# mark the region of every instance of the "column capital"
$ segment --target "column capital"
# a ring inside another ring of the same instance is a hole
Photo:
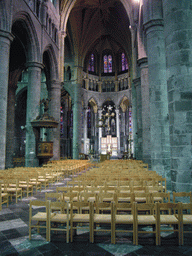
[[[34,68],[32,67],[43,69],[44,68],[44,64],[43,63],[35,62],[36,61],[32,62],[34,61],[30,61],[26,63],[26,67],[28,68],[32,68],[30,67]]]
[[[14,37],[14,35],[7,31],[1,30],[0,28],[0,37],[3,37],[7,39],[11,42],[13,41]]]
[[[138,66],[141,68],[149,66],[148,65],[148,58],[146,57],[144,57],[137,60]]]
[[[135,87],[139,86],[140,84],[140,77],[132,80]]]
[[[60,37],[66,38],[65,37],[67,36],[67,32],[63,30],[60,30],[58,33]]]
[[[147,21],[144,25],[144,30],[146,33],[150,31],[148,30],[153,27],[164,27],[164,24],[163,19],[155,19]]]

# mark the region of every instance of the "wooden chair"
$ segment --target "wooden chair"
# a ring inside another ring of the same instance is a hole
[[[66,232],[66,242],[69,243],[69,238],[70,230],[69,226],[70,222],[69,205],[69,202],[61,202],[58,201],[54,202],[50,202],[50,208],[53,209],[57,209],[56,213],[53,216],[50,220],[50,241],[51,239],[51,231],[62,231]],[[60,212],[58,212],[58,209],[60,209]],[[65,209],[67,209],[65,214]]]
[[[150,194],[146,192],[142,192],[137,191],[133,192],[134,196],[134,198],[135,202],[140,203],[150,203]]]
[[[30,184],[29,179],[28,177],[24,178],[21,178],[20,176],[19,183],[19,188],[22,188],[22,197],[23,195],[24,197],[25,193],[28,198],[30,193],[32,197],[33,193],[33,186],[34,185]]]
[[[169,203],[170,201],[170,193],[168,192],[152,192],[154,193],[150,193],[150,199],[152,203],[158,202],[163,203],[163,202],[165,203]]]
[[[161,203],[157,202],[157,208],[158,228],[159,236],[158,234],[159,240],[158,244],[160,245],[161,243],[161,232],[173,232],[178,234],[178,241],[179,245],[182,245],[182,239],[181,220],[182,222],[181,215],[182,217],[181,212],[182,207],[180,202],[178,203]],[[165,229],[165,226],[171,226],[174,228],[172,229]]]
[[[112,242],[114,238],[112,220],[113,219],[112,216],[114,210],[113,203],[114,202],[109,203],[103,202],[99,202],[95,203],[91,202],[90,222],[91,223],[90,228],[90,242],[93,243],[94,243],[94,236],[96,232],[110,232],[111,234],[111,242]],[[109,226],[109,229],[106,228],[106,225]],[[105,211],[103,211],[103,209],[108,209]],[[94,209],[96,209],[96,212],[94,212]],[[98,226],[99,224],[99,229],[97,228]],[[103,226],[104,224],[104,228]]]
[[[133,203],[113,203],[112,205],[114,208],[112,212],[112,237],[111,241],[114,245],[116,242],[116,233],[132,233],[133,239],[133,244],[135,244],[135,223],[134,210]],[[121,228],[119,229],[118,230],[118,226],[119,224]],[[128,214],[127,215],[128,208],[130,213]],[[122,227],[123,226],[127,229],[122,229]],[[129,228],[132,227],[131,229]],[[126,215],[125,213],[126,211]]]
[[[31,240],[32,234],[31,235],[33,227],[34,228],[38,230],[36,231],[39,233],[41,228],[44,229],[46,229],[46,240],[49,241],[50,241],[50,218],[53,217],[54,213],[51,214],[50,211],[50,202],[49,200],[45,201],[36,200],[32,200],[30,201],[29,212],[29,240]],[[42,211],[39,211],[39,207],[42,207]],[[36,209],[37,206],[38,208],[38,212],[34,209]],[[35,212],[37,213],[34,213]]]
[[[33,190],[35,187],[36,195],[38,190],[41,191],[41,183],[42,182],[38,181],[38,175],[36,175],[34,176],[29,178],[29,184],[32,185],[33,185]]]
[[[138,245],[138,238],[139,234],[144,234],[148,233],[150,234],[154,234],[156,238],[156,245],[160,244],[159,243],[158,234],[159,236],[158,229],[158,219],[156,214],[157,212],[157,204],[149,203],[138,203],[134,202],[135,221],[135,244]],[[145,229],[144,231],[143,227],[147,227],[145,226],[153,228],[151,229]],[[142,229],[139,228],[142,227]]]
[[[52,192],[47,193],[46,191],[45,196],[45,201],[50,200],[52,202],[56,202],[63,201],[63,195],[62,193]],[[54,208],[52,204],[50,210],[52,211],[50,212],[59,211],[60,211],[61,208],[60,207],[58,208]],[[63,211],[62,213],[64,213]]]
[[[12,201],[12,198],[15,197],[16,203],[18,202],[18,198],[22,199],[22,188],[19,188],[19,184],[18,179],[5,179],[3,184],[2,189],[4,193],[8,193],[9,196],[11,201]]]
[[[2,210],[2,206],[3,204],[7,204],[7,208],[9,205],[9,197],[8,193],[4,192],[2,192],[2,188],[0,183],[0,212]]]
[[[80,202],[75,202],[71,201],[70,204],[70,224],[71,230],[70,228],[71,234],[71,242],[73,242],[73,237],[75,232],[76,233],[78,228],[89,230],[90,236],[89,240],[91,241],[91,223],[90,219],[91,215],[91,210],[90,208],[91,202],[84,202],[78,201]],[[89,213],[86,213],[81,209],[84,208],[86,207],[86,210],[89,206]],[[85,225],[85,224],[89,224],[89,226]],[[83,226],[84,223],[84,227]]]
[[[176,203],[180,201],[180,202],[187,203],[192,203],[192,192],[174,192],[173,190],[173,203]]]
[[[181,225],[182,239],[181,243],[183,246],[184,242],[184,234],[192,233],[191,224],[192,226],[192,203],[182,203],[181,208]]]

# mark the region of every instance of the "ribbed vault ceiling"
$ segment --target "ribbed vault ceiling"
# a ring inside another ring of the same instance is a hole
[[[112,50],[115,55],[119,49],[123,49],[129,58],[131,54],[131,37],[129,27],[129,19],[125,10],[121,2],[116,0],[77,0],[70,14],[68,22],[67,31],[68,36],[73,44],[73,49],[75,54],[78,55],[79,61],[82,61],[87,53],[93,51],[95,48],[99,53],[104,49],[108,49]]]

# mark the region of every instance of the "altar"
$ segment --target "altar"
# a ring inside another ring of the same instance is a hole
[[[111,135],[107,135],[107,137],[101,137],[101,154],[110,154],[112,156],[118,156],[118,138],[116,137],[112,137]]]

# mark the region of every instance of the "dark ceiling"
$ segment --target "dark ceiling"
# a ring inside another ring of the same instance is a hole
[[[131,55],[131,36],[129,28],[130,22],[125,9],[120,1],[114,0],[77,0],[70,14],[68,22],[67,31],[68,37],[73,46],[73,52],[79,57],[79,61],[82,61],[85,57],[87,53],[93,51],[95,48],[99,54],[103,49],[111,49],[115,55],[120,49],[124,50],[128,58],[128,60]]]

